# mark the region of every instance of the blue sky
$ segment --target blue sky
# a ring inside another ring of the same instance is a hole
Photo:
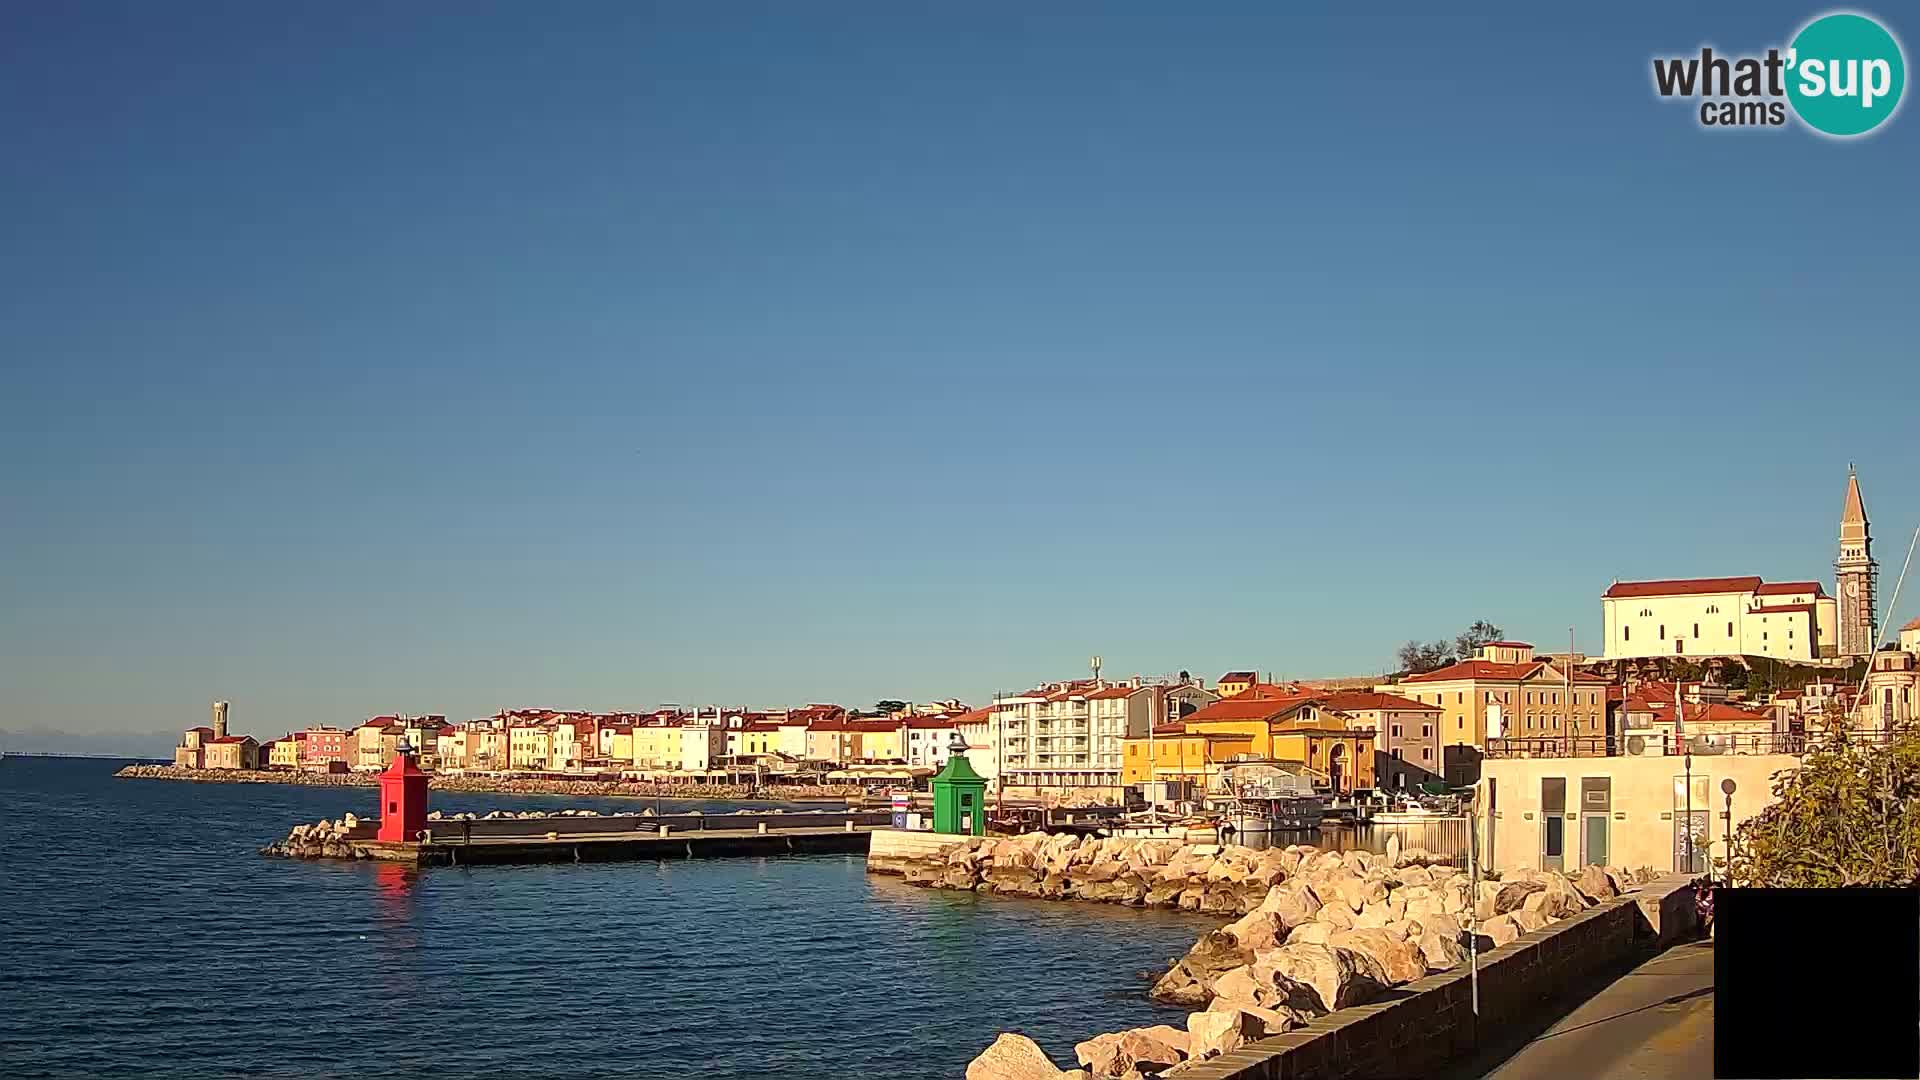
[[[1250,6],[773,4],[86,5],[11,5],[0,18],[0,562],[0,726],[146,731],[197,722],[209,697],[232,698],[236,727],[262,733],[396,709],[475,716],[503,706],[970,698],[1079,672],[1092,652],[1115,674],[1254,666],[1290,676],[1380,671],[1400,640],[1446,635],[1482,616],[1537,642],[1595,644],[1600,593],[1613,578],[1750,573],[1829,580],[1847,462],[1858,462],[1890,582],[1920,509],[1912,452],[1916,117],[1849,144],[1791,130],[1713,134],[1650,90],[1650,56],[1780,45],[1816,8],[1758,5],[1348,18]]]

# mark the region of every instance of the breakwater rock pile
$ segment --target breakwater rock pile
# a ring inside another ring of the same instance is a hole
[[[775,785],[756,790],[749,785],[540,778],[513,778],[478,775],[433,775],[428,786],[435,791],[540,795],[552,794],[585,797],[625,797],[730,800],[758,798],[795,801],[840,799],[861,794],[859,785]],[[371,787],[377,784],[377,772],[334,773],[285,769],[259,770],[192,769],[169,765],[128,765],[115,772],[116,777],[235,783],[265,783],[331,787]]]
[[[1226,916],[1249,913],[1266,899],[1272,886],[1295,875],[1304,858],[1324,854],[1311,847],[1260,850],[1230,845],[1194,844],[1175,839],[1116,837],[1098,838],[1064,834],[1030,833],[1011,837],[975,837],[948,845],[925,857],[870,857],[869,870],[902,875],[908,884],[1018,897],[1079,900],[1158,908],[1172,908]],[[1397,851],[1393,862],[1404,867],[1445,864],[1446,858],[1420,849]],[[1355,852],[1353,857],[1383,858]]]
[[[1257,902],[1238,919],[1202,936],[1184,956],[1172,959],[1149,993],[1158,1000],[1193,1008],[1183,1027],[1163,1025],[1095,1036],[1073,1047],[1080,1070],[1062,1071],[1026,1036],[1005,1033],[967,1067],[967,1080],[1029,1080],[1059,1077],[1124,1078],[1177,1075],[1187,1067],[1342,1008],[1366,1003],[1389,989],[1466,962],[1468,941],[1486,951],[1636,887],[1658,876],[1654,870],[1588,867],[1574,875],[1526,869],[1484,878],[1475,889],[1465,872],[1423,853],[1332,852],[1296,846],[1277,852],[1203,851],[1182,844],[1166,864],[1180,871],[1181,893],[1199,886],[1205,896],[1251,860],[1255,870],[1221,895],[1242,896],[1247,883],[1280,868]],[[1130,869],[1125,872],[1151,884],[1149,894],[1174,884]],[[947,857],[965,859],[965,843]]]
[[[262,855],[304,859],[369,859],[375,856],[361,841],[371,839],[371,830],[353,814],[346,814],[344,818],[294,826],[283,840],[267,845],[259,850]]]

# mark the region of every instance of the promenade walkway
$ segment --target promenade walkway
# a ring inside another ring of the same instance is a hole
[[[1705,941],[1676,946],[1642,964],[1610,984],[1500,1063],[1479,1062],[1471,1073],[1492,1080],[1566,1080],[1569,1076],[1602,1080],[1711,1080],[1713,1075],[1714,961],[1713,942]]]

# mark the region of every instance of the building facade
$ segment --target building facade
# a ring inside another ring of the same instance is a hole
[[[1657,657],[1705,658],[1709,657],[1762,656],[1795,663],[1841,656],[1837,630],[1838,606],[1817,581],[1767,583],[1756,576],[1613,583],[1602,597],[1605,660]]]
[[[1443,710],[1437,704],[1421,703],[1394,693],[1361,690],[1329,692],[1325,700],[1327,706],[1351,718],[1354,726],[1373,728],[1376,783],[1385,791],[1414,790],[1427,783],[1444,782],[1444,759],[1440,733]]]
[[[342,729],[323,726],[306,729],[301,740],[301,768],[328,771],[338,766],[343,767],[350,766],[352,761],[348,732]]]
[[[1438,736],[1441,746],[1442,774],[1451,785],[1474,783],[1478,749],[1486,747],[1488,739],[1565,739],[1588,745],[1590,752],[1602,752],[1607,735],[1607,681],[1595,677],[1568,673],[1550,662],[1534,657],[1532,646],[1519,642],[1497,642],[1482,646],[1475,658],[1375,688],[1379,691],[1440,708]]]

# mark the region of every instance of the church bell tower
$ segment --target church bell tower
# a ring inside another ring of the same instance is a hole
[[[1878,565],[1872,557],[1870,528],[1854,469],[1850,466],[1840,531],[1839,555],[1835,563],[1837,591],[1838,631],[1838,653],[1843,656],[1864,656],[1873,652],[1875,632],[1875,599]]]

